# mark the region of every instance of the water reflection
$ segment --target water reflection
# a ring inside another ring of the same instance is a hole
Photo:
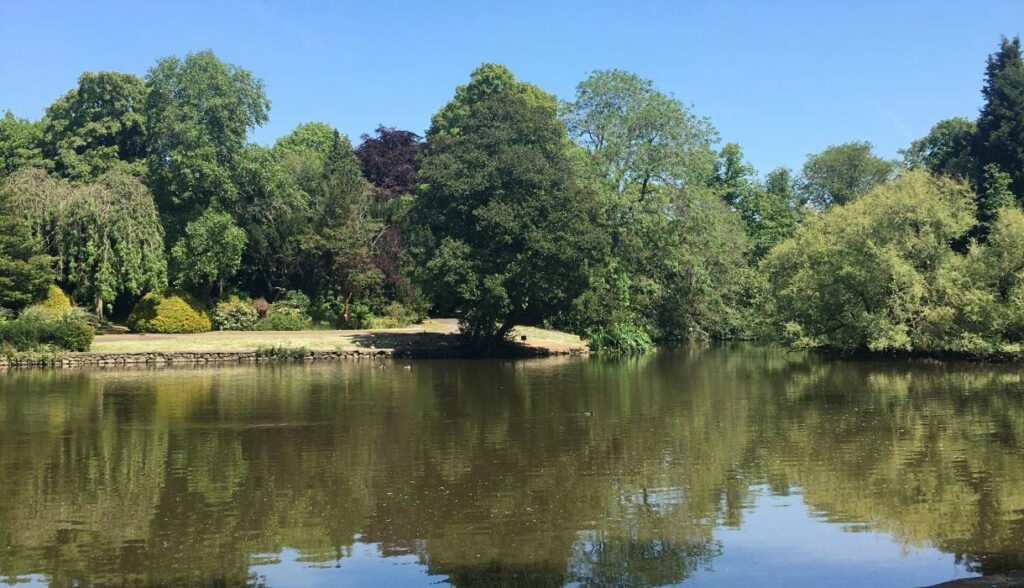
[[[366,363],[169,370],[11,372],[0,377],[0,580],[36,579],[57,583],[310,583],[409,583],[637,585],[729,582],[755,571],[797,584],[821,577],[906,585],[909,576],[930,583],[960,575],[1024,567],[1024,375],[1010,367],[925,363],[833,362],[756,347],[680,348],[625,362],[564,360],[420,362],[407,371]],[[770,556],[782,549],[803,555],[800,560]],[[842,546],[851,553],[840,564],[830,555]]]

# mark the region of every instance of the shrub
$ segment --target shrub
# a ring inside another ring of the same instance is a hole
[[[257,313],[259,318],[263,318],[267,316],[271,310],[271,306],[269,302],[263,297],[259,297],[253,301],[253,306]]]
[[[91,326],[73,317],[68,317],[57,319],[41,319],[31,314],[11,321],[0,322],[0,346],[6,350],[20,352],[53,349],[72,351],[87,351],[91,345],[96,331]]]
[[[49,311],[53,317],[60,317],[70,313],[74,309],[70,299],[61,288],[55,285],[50,285],[48,289],[46,298],[38,305]]]
[[[282,299],[274,303],[271,309],[271,313],[288,314],[301,318],[305,321],[309,321],[310,299],[302,291],[293,290],[286,292]]]
[[[369,320],[369,328],[377,329],[390,328],[398,328],[407,326],[416,323],[420,318],[419,313],[414,309],[403,305],[397,302],[392,302],[383,308],[383,315],[379,317],[375,317]]]
[[[212,326],[209,316],[197,300],[186,293],[177,292],[163,296],[158,296],[152,293],[148,294],[141,299],[128,317],[128,326],[135,331],[153,333],[196,333],[210,331]]]
[[[212,313],[212,323],[219,330],[243,331],[252,330],[259,319],[259,315],[255,307],[247,301],[242,300],[236,296],[230,296],[227,300],[217,304]]]
[[[653,349],[653,343],[647,331],[641,327],[626,323],[617,323],[609,327],[599,327],[589,330],[584,337],[593,351],[600,354],[611,354],[615,355],[644,353]]]
[[[273,312],[273,313],[257,322],[255,326],[255,330],[264,331],[293,331],[306,329],[309,325],[309,321],[292,314],[280,312]]]

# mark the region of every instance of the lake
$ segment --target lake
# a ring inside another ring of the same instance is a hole
[[[913,586],[1024,567],[1024,374],[1018,366],[928,362],[841,361],[770,348],[738,346],[672,348],[636,359],[439,360],[381,364],[369,361],[318,364],[110,370],[31,370],[0,373],[0,584],[333,585],[492,585]]]

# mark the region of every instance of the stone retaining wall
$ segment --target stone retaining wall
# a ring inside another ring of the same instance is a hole
[[[350,359],[431,358],[451,358],[472,356],[466,350],[452,349],[425,349],[415,350],[365,349],[341,351],[284,350],[231,352],[159,352],[103,353],[27,354],[22,356],[0,357],[0,369],[12,367],[77,367],[143,365],[170,365],[275,362],[320,362]],[[540,357],[556,355],[587,355],[587,349],[574,349],[564,352],[540,348],[529,348],[523,357]]]

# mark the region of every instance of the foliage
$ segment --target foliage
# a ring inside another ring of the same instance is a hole
[[[563,114],[570,136],[591,153],[599,166],[601,175],[606,176],[619,193],[627,192],[631,186],[636,189],[635,197],[643,199],[657,183],[677,186],[702,184],[713,174],[714,156],[711,146],[717,139],[717,133],[708,119],[696,116],[678,100],[657,90],[651,81],[621,70],[595,71],[576,87],[575,101],[564,105]]]
[[[1010,188],[1011,182],[1011,176],[1002,170],[995,164],[988,164],[982,170],[977,197],[977,208],[976,212],[977,224],[973,235],[980,240],[984,241],[1004,208],[1014,206],[1015,198]]]
[[[409,264],[401,226],[411,205],[412,196],[418,188],[419,156],[423,147],[422,138],[412,132],[379,126],[373,136],[363,135],[359,147],[355,150],[363,175],[372,185],[375,198],[372,204],[371,215],[381,222],[381,228],[373,240],[373,264],[383,275],[383,289],[387,295],[407,304],[412,303],[419,295],[402,269]]]
[[[901,351],[937,351],[949,348],[961,334],[953,326],[956,313],[969,311],[971,294],[963,289],[961,261],[949,244],[972,225],[972,196],[965,184],[917,171],[908,173],[892,184],[879,186],[852,204],[837,206],[809,219],[792,238],[778,245],[765,260],[764,268],[769,278],[780,334],[796,343],[844,350]]]
[[[753,198],[748,196],[753,170],[742,163],[742,155],[734,144],[724,148],[721,176],[716,175],[715,155],[710,146],[718,137],[708,121],[691,114],[680,102],[655,90],[651,82],[625,72],[597,72],[577,88],[576,101],[563,107],[571,132],[584,153],[576,172],[585,177],[602,208],[600,228],[608,234],[610,260],[602,264],[600,253],[592,253],[588,289],[576,300],[565,321],[575,332],[613,332],[639,328],[658,339],[682,339],[733,336],[741,332],[742,292],[750,278],[745,257],[750,248],[740,218],[721,201],[741,202],[751,208],[751,231],[761,220],[753,210]]]
[[[32,122],[26,119],[16,117],[8,109],[0,119],[0,181],[23,167],[33,167],[45,169],[52,166],[52,162],[43,157],[41,146],[43,133],[43,121]]]
[[[411,216],[424,230],[417,253],[425,290],[443,307],[461,307],[463,331],[474,341],[492,343],[503,338],[515,324],[536,324],[566,309],[587,286],[587,266],[600,256],[602,237],[596,229],[596,200],[576,182],[564,126],[558,121],[555,100],[532,85],[516,81],[509,71],[499,66],[485,64],[472,73],[470,84],[459,88],[455,97],[433,117],[419,175],[423,188]]]
[[[212,324],[217,330],[228,331],[246,331],[254,329],[259,318],[259,314],[253,304],[236,296],[232,295],[227,300],[217,303],[211,314]]]
[[[307,329],[310,325],[308,321],[296,315],[282,312],[271,312],[269,315],[259,320],[255,325],[254,330],[263,331],[295,331]]]
[[[147,92],[144,81],[135,75],[113,72],[85,72],[78,78],[78,87],[69,91],[48,107],[44,121],[43,139],[44,155],[53,161],[55,171],[61,176],[80,181],[98,177],[114,169],[139,177],[145,173],[146,142],[146,122],[143,110]]]
[[[302,330],[310,327],[311,321],[309,314],[310,306],[310,299],[302,291],[286,291],[283,297],[272,305],[266,316],[257,322],[255,329],[265,331],[281,331]]]
[[[53,318],[58,318],[71,313],[74,307],[70,299],[60,287],[51,284],[48,288],[46,298],[41,301],[39,305],[47,314]]]
[[[268,119],[269,102],[265,95],[262,81],[240,67],[220,61],[211,50],[189,54],[183,59],[169,57],[159,60],[146,76],[148,91],[145,104],[147,139],[147,164],[150,184],[165,220],[167,235],[175,240],[187,221],[196,218],[212,204],[220,204],[226,208],[237,199],[238,191],[232,179],[236,155],[245,148],[248,129],[264,124]]]
[[[196,219],[187,224],[183,234],[171,249],[171,260],[175,275],[175,284],[180,287],[191,287],[204,294],[208,292],[211,286],[216,285],[218,295],[222,295],[226,283],[239,269],[247,238],[245,231],[234,224],[233,218],[229,214],[211,209],[206,210]]]
[[[422,137],[412,132],[378,125],[374,136],[362,135],[360,146],[354,151],[359,161],[363,176],[374,186],[377,197],[386,200],[409,194],[414,194],[418,186],[418,168],[417,159],[423,147]]]
[[[609,328],[598,327],[587,332],[585,338],[592,351],[599,354],[608,355],[628,355],[648,352],[653,349],[653,342],[645,329],[629,324],[615,324]]]
[[[146,294],[135,306],[128,318],[127,324],[133,331],[151,333],[197,333],[210,331],[212,327],[210,317],[197,299],[184,292],[171,292],[165,295]]]
[[[1021,54],[1020,40],[1018,36],[1011,40],[1003,37],[999,51],[989,56],[986,69],[985,82],[982,93],[986,101],[978,118],[974,152],[980,167],[993,164],[1010,174],[1012,190],[1019,202],[1024,202],[1024,61]]]
[[[787,168],[778,168],[770,173],[763,184],[757,179],[754,167],[744,162],[742,150],[738,144],[728,142],[719,153],[718,170],[711,186],[730,207],[738,213],[746,225],[746,231],[752,243],[751,255],[754,260],[760,259],[779,241],[792,235],[801,222],[802,206],[796,194],[796,182]]]
[[[310,352],[304,347],[269,346],[271,347],[262,347],[256,350],[256,357],[282,361],[299,361],[304,359]],[[289,329],[262,329],[265,330],[291,330]]]
[[[69,186],[50,177],[40,170],[26,169],[11,176],[4,190],[17,211],[32,227],[34,233],[42,238],[47,249],[56,259],[58,280],[71,286],[74,298],[94,302],[97,316],[103,317],[105,303],[110,304],[119,293],[137,295],[149,290],[160,290],[166,283],[163,233],[151,193],[140,181],[119,171],[108,172],[92,183],[76,187]]]
[[[923,169],[936,174],[967,180],[974,178],[977,172],[977,167],[973,152],[973,146],[977,129],[975,123],[966,119],[960,117],[939,121],[924,138],[912,142],[909,148],[901,152],[909,169]]]
[[[806,201],[821,209],[834,205],[840,205],[850,203],[875,187],[889,181],[895,170],[894,163],[873,155],[871,143],[865,142],[853,142],[829,147],[820,153],[809,156],[803,168],[800,189]]]
[[[93,327],[73,316],[58,318],[46,317],[30,314],[11,321],[0,321],[0,350],[21,352],[32,351],[40,351],[53,349],[71,351],[88,351],[95,334]]]
[[[405,327],[418,322],[425,318],[413,308],[408,307],[396,302],[392,302],[385,306],[381,316],[372,318],[368,320],[368,328],[374,329],[397,328]]]
[[[16,205],[10,196],[9,188],[5,188],[0,195],[0,308],[16,311],[44,297],[54,278],[53,259],[43,254],[42,242],[31,232],[29,225],[18,216]]]

